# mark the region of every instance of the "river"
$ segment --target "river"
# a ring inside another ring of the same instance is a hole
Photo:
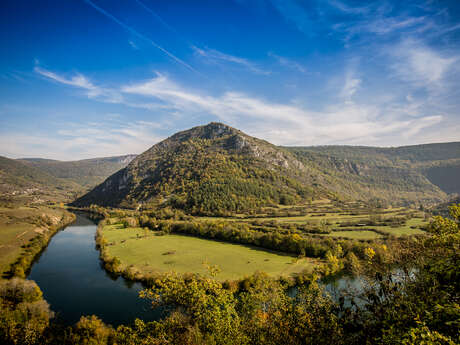
[[[138,298],[139,291],[143,288],[141,284],[128,281],[121,277],[115,278],[109,275],[102,267],[98,251],[95,246],[96,223],[83,215],[78,214],[75,222],[56,234],[51,240],[48,246],[33,265],[27,278],[37,282],[51,308],[56,314],[57,318],[66,324],[76,323],[82,315],[96,315],[105,322],[112,325],[127,324],[138,318],[148,321],[160,318],[161,311],[152,310],[149,301]]]
[[[104,270],[99,259],[99,252],[96,248],[95,239],[97,224],[84,215],[76,213],[76,221],[57,233],[51,240],[48,246],[32,266],[28,279],[35,280],[43,292],[44,297],[48,302],[59,320],[66,324],[72,324],[76,322],[84,315],[96,315],[105,322],[114,326],[132,323],[137,317],[146,321],[160,319],[162,315],[161,309],[152,309],[148,300],[140,299],[137,294],[143,289],[142,284],[126,280],[122,277],[114,277]],[[360,279],[348,277],[341,277],[332,282],[324,283],[325,289],[333,299],[337,299],[339,292],[352,288],[362,292],[364,282]],[[292,288],[289,294],[294,296],[297,288]]]

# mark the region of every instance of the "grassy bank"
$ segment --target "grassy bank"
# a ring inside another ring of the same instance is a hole
[[[14,276],[24,277],[26,272],[30,267],[36,255],[40,253],[46,246],[53,235],[59,230],[75,220],[75,215],[63,209],[51,208],[40,206],[34,207],[22,206],[15,208],[0,208],[0,271],[3,277]]]

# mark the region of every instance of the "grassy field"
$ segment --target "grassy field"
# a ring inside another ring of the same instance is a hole
[[[367,230],[355,230],[353,231],[335,231],[329,234],[327,234],[322,236],[335,237],[342,237],[351,239],[362,240],[371,240],[380,238],[384,237],[382,235],[373,231]]]
[[[47,231],[47,228],[42,225],[40,221],[44,216],[48,217],[52,220],[57,222],[62,218],[63,210],[56,209],[52,209],[45,207],[28,207],[23,206],[15,208],[6,208],[0,207],[0,275],[9,270],[11,264],[20,256],[23,251],[22,245],[26,244],[32,238]]]
[[[333,223],[339,223],[342,221],[349,221],[351,220],[356,221],[369,219],[369,213],[362,212],[359,214],[350,214],[350,212],[344,211],[337,211],[323,210],[319,212],[307,212],[307,215],[293,216],[287,216],[269,217],[271,216],[255,218],[248,217],[243,219],[239,217],[197,217],[202,220],[215,220],[238,221],[252,222],[253,221],[274,221],[292,223],[303,223],[309,221],[317,221],[326,220]],[[392,208],[381,211],[382,218],[398,216],[399,213],[406,211],[404,208]],[[322,214],[318,215],[318,213]]]
[[[418,235],[426,233],[419,227],[426,225],[426,220],[419,218],[414,218],[407,220],[405,225],[395,227],[387,226],[369,226],[365,229],[374,229],[385,234],[398,237],[403,236]],[[341,237],[353,239],[370,240],[384,237],[383,235],[373,231],[369,230],[365,230],[360,227],[349,227],[350,231],[334,231],[329,234],[325,235],[331,237]]]
[[[176,235],[154,236],[151,232],[136,228],[119,229],[115,224],[103,228],[102,235],[110,244],[107,248],[109,255],[118,257],[125,266],[133,265],[143,273],[175,271],[181,273],[194,272],[204,274],[209,274],[206,264],[211,265],[217,265],[221,271],[216,278],[222,280],[234,280],[258,271],[263,271],[273,276],[287,276],[305,270],[310,270],[321,261],[309,258],[297,259],[291,256],[268,251],[253,247],[202,239],[193,237]]]
[[[354,225],[346,226],[347,230],[341,230],[340,226],[342,222],[352,222],[356,223],[365,222],[369,220],[371,216],[368,212],[365,207],[345,208],[341,210],[328,203],[328,200],[324,199],[310,205],[305,215],[282,216],[274,217],[269,216],[256,218],[247,218],[235,217],[231,218],[219,217],[199,217],[200,220],[209,221],[233,221],[241,223],[246,222],[274,222],[277,224],[318,224],[321,222],[327,222],[334,231],[323,236],[334,237],[339,237],[360,240],[370,240],[383,238],[389,235],[398,237],[402,236],[423,234],[425,232],[419,228],[429,223],[421,217],[424,217],[422,212],[401,207],[382,209],[378,210],[378,216],[384,219],[403,217],[407,212],[414,215],[418,218],[412,218],[406,221],[404,225],[394,227],[390,226],[365,226],[365,227]],[[321,207],[321,209],[313,211],[313,205]],[[283,207],[279,206],[280,209],[286,209],[287,205]]]
[[[426,225],[428,223],[424,219],[418,218],[412,218],[407,221],[405,225],[396,228],[380,226],[375,226],[371,227],[384,232],[396,236],[400,236],[413,235],[424,234],[425,232],[418,227]],[[415,229],[410,226],[417,227]]]

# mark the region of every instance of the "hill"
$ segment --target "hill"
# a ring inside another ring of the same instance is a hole
[[[330,177],[330,187],[340,193],[345,189],[349,189],[353,184],[357,189],[352,193],[361,198],[365,194],[371,195],[385,199],[430,201],[429,199],[435,200],[448,194],[460,194],[460,183],[458,177],[460,173],[460,142],[451,142],[453,143],[430,144],[388,148],[340,146],[296,147],[286,148],[295,154],[299,160],[310,162]]]
[[[89,159],[74,161],[62,161],[37,158],[26,158],[19,160],[28,165],[39,169],[54,177],[78,184],[79,185],[86,189],[90,189],[104,181],[110,175],[123,168],[137,156],[135,155],[126,155],[122,156]]]
[[[278,147],[267,142],[250,136],[236,129],[220,123],[211,123],[178,133],[155,145],[137,157],[129,164],[87,194],[76,200],[73,204],[79,206],[98,205],[129,208],[154,208],[160,206],[170,206],[194,214],[225,214],[243,212],[256,212],[257,208],[273,204],[297,204],[323,197],[340,200],[368,200],[375,199],[394,204],[424,203],[428,204],[446,200],[448,195],[429,179],[427,171],[460,160],[460,156],[456,151],[460,143],[413,146],[392,149],[363,147],[332,146],[324,147]]]
[[[269,202],[289,204],[308,198],[312,198],[324,192],[318,188],[314,189],[309,186],[309,170],[289,152],[260,139],[251,137],[236,129],[219,123],[211,123],[205,126],[200,126],[176,134],[155,145],[137,157],[125,168],[113,175],[91,192],[74,202],[75,205],[101,204],[100,205],[132,208],[142,206],[148,208],[167,204],[197,214],[211,214],[252,210]]]
[[[10,199],[28,201],[64,201],[69,200],[71,191],[79,188],[79,186],[73,182],[58,179],[43,171],[32,166],[27,165],[22,162],[4,157],[0,157],[0,194],[2,199]]]

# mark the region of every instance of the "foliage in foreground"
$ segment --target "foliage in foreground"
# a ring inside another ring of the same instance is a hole
[[[263,274],[256,274],[237,283],[224,283],[197,275],[184,275],[170,274],[156,280],[151,288],[143,291],[143,297],[151,299],[154,306],[163,305],[170,311],[163,320],[151,322],[136,320],[133,325],[111,328],[95,317],[84,317],[73,327],[48,326],[49,312],[25,314],[25,303],[38,303],[40,294],[34,289],[20,289],[20,281],[14,279],[1,285],[2,308],[0,328],[2,340],[5,344],[36,343],[64,344],[389,344],[413,345],[418,344],[460,344],[460,322],[459,290],[460,280],[460,254],[459,216],[460,205],[451,207],[452,219],[435,218],[429,229],[434,235],[420,241],[402,255],[397,271],[374,261],[373,252],[368,250],[368,264],[363,275],[369,277],[367,287],[353,298],[343,294],[336,300],[325,295],[313,276],[294,290],[288,290],[288,284],[281,280],[274,280]],[[33,283],[22,281],[25,287]]]
[[[4,344],[36,344],[42,342],[44,332],[49,325],[49,321],[53,314],[50,310],[46,301],[42,299],[42,293],[35,282],[16,278],[0,282],[0,338]]]

